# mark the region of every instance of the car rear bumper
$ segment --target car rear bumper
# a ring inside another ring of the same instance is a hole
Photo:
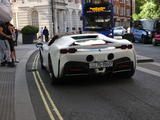
[[[79,76],[88,75],[93,75],[106,74],[117,73],[121,72],[130,71],[134,68],[134,64],[133,61],[131,61],[128,57],[124,57],[124,58],[117,59],[113,61],[113,67],[103,68],[90,69],[89,67],[89,63],[81,62],[74,62],[76,61],[67,62],[64,67],[63,75],[66,76],[74,76],[81,75]]]
[[[156,44],[160,44],[160,38],[155,38],[155,40]]]

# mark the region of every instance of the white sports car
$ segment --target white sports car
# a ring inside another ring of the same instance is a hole
[[[75,35],[67,35],[56,39],[53,43],[51,40],[49,44],[45,43],[37,43],[38,48],[39,46],[40,58],[42,68],[47,68],[54,82],[66,76],[90,75],[109,74],[122,74],[126,78],[133,76],[135,72],[136,66],[136,54],[132,43],[127,40],[118,40],[107,37],[101,34],[79,34]]]

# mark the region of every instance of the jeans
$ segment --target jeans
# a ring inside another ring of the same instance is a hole
[[[0,62],[9,61],[10,59],[10,49],[8,40],[1,40],[0,38]]]

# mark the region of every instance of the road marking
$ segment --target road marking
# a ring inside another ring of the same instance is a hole
[[[39,72],[37,70],[36,72],[42,86],[49,101],[52,107],[59,119],[59,120],[63,120],[63,119],[60,113],[54,103],[50,95],[45,86],[41,77],[40,76]],[[38,65],[38,60],[37,58],[36,69]]]
[[[156,62],[152,62],[154,63],[150,63],[157,66],[160,66],[160,64]]]
[[[37,71],[35,72],[34,73],[36,78],[34,79],[38,82],[36,83],[37,85],[38,83],[39,87],[41,83],[42,88],[40,87],[40,89],[42,92],[41,88],[42,89],[44,90],[45,94],[47,97],[49,101],[51,106],[52,106],[52,108],[59,119],[59,120],[63,120],[63,119],[60,113],[54,103],[51,97],[44,84],[39,72]],[[34,61],[33,68],[36,69],[37,69],[38,65],[38,61],[39,55],[37,54]],[[49,113],[50,119],[53,115],[51,111],[52,116],[51,114],[50,116],[50,110],[51,112],[50,108],[49,111],[47,108],[48,115]],[[45,101],[46,103],[46,98]],[[43,92],[42,93],[43,95]]]
[[[35,72],[32,72],[33,75],[37,86],[39,92],[42,99],[42,100],[47,112],[48,112],[49,116],[51,120],[55,120],[55,119],[48,105],[46,100],[42,91],[39,83],[36,76]],[[35,68],[35,62],[38,57],[38,55],[36,55],[36,56],[33,63],[32,68]]]
[[[143,72],[150,74],[155,76],[160,77],[160,72],[155,71],[141,67],[137,66],[136,69]]]

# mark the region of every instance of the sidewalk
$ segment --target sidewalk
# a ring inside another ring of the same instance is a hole
[[[30,98],[29,94],[28,89],[26,78],[26,64],[29,58],[33,52],[37,49],[34,44],[30,45],[19,45],[16,47],[15,47],[17,55],[17,57],[20,61],[20,63],[18,63],[17,62],[16,67],[12,68],[6,67],[1,67],[0,65],[0,120],[36,120],[35,114],[33,108]],[[153,59],[152,59],[137,55],[138,62],[144,62],[153,61]]]
[[[29,94],[26,80],[25,71],[26,63],[30,56],[36,49],[35,45],[34,44],[32,45],[18,45],[16,48],[15,46],[17,57],[20,61],[20,63],[18,63],[17,62],[16,67],[12,68],[6,67],[8,66],[2,67],[0,65],[0,120],[36,120],[32,106]]]

